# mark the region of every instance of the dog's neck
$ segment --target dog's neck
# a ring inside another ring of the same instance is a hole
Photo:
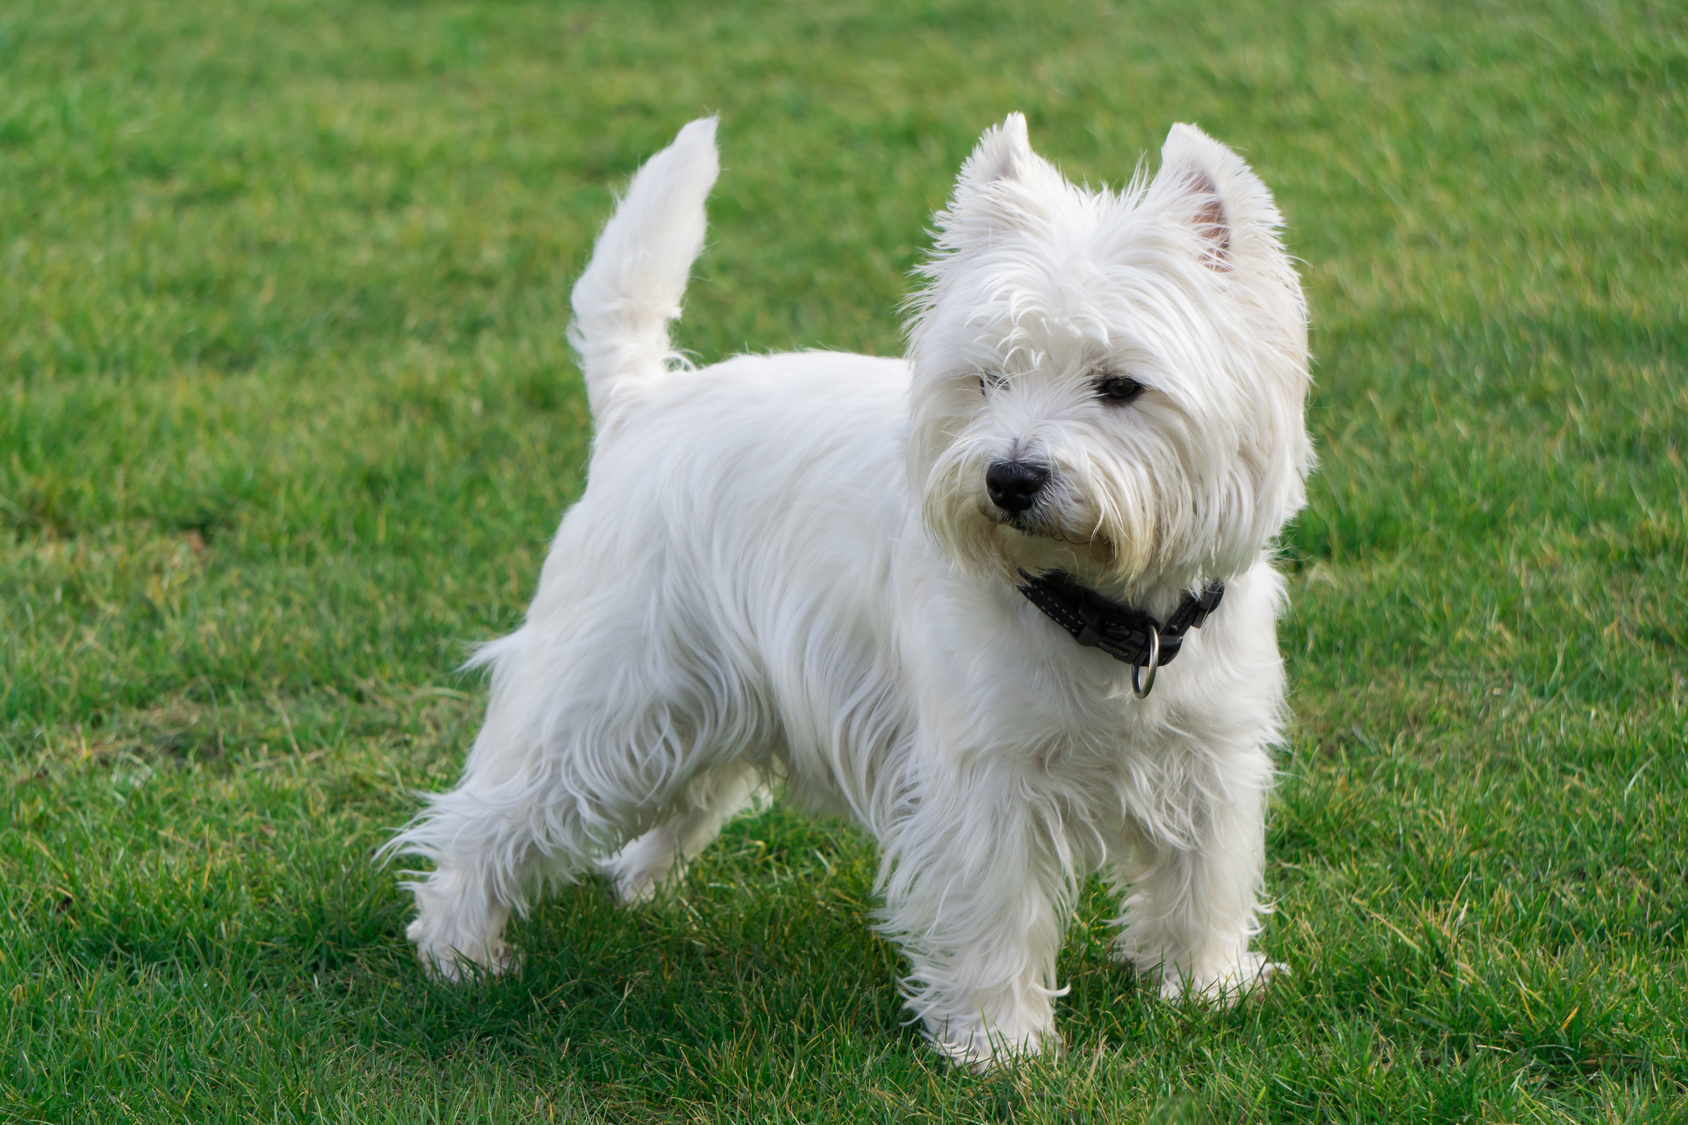
[[[1186,633],[1201,626],[1218,606],[1224,594],[1224,583],[1214,582],[1198,593],[1185,593],[1182,600],[1163,621],[1147,611],[1112,601],[1059,570],[1035,577],[1023,571],[1019,591],[1043,613],[1069,633],[1079,645],[1098,648],[1117,660],[1134,666],[1165,665],[1177,656]]]

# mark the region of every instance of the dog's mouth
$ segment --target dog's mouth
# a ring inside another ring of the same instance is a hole
[[[1000,526],[1010,528],[1026,537],[1049,539],[1075,547],[1088,548],[1094,546],[1097,540],[1095,535],[1076,533],[1051,514],[1042,510],[1042,504],[1024,512],[1008,512],[993,505],[986,505],[983,509],[986,516]]]
[[[1051,505],[1039,504],[1023,512],[1010,512],[991,504],[981,505],[981,514],[999,529],[995,551],[1004,563],[1015,568],[1029,568],[1041,572],[1052,568],[1084,573],[1105,574],[1117,561],[1117,547],[1103,528],[1086,526],[1080,529],[1061,519],[1061,513]]]
[[[1054,537],[1051,532],[1059,530],[1058,525],[1054,525],[1035,507],[1022,512],[1010,512],[989,503],[981,503],[980,512],[989,520],[999,526],[1010,528],[1027,536],[1044,537]]]

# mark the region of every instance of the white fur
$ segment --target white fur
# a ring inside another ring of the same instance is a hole
[[[627,901],[648,896],[772,778],[789,801],[855,817],[883,847],[878,924],[907,955],[906,998],[940,1051],[974,1067],[1054,1044],[1055,959],[1079,880],[1100,869],[1122,890],[1119,952],[1167,994],[1233,999],[1277,969],[1247,947],[1257,928],[1270,745],[1279,737],[1284,683],[1274,632],[1284,586],[1269,564],[1270,541],[1300,504],[1311,455],[1302,417],[1308,383],[1304,305],[1269,193],[1237,156],[1189,125],[1172,128],[1158,175],[1117,194],[1076,189],[1031,151],[1017,114],[985,135],[963,171],[913,312],[907,361],[822,352],[736,358],[699,371],[673,365],[666,330],[704,236],[704,199],[717,174],[713,119],[693,122],[637,175],[574,292],[574,330],[598,427],[585,496],[564,516],[524,625],[476,656],[493,670],[489,709],[458,788],[438,796],[388,847],[430,860],[409,934],[426,965],[447,976],[510,964],[500,931],[540,884],[602,870]],[[1067,570],[1092,588],[1165,617],[1186,591],[1223,579],[1225,601],[1139,701],[1124,664],[1075,643],[1013,588],[1020,571]],[[1041,458],[1054,474],[1043,501],[1016,525],[985,494],[984,467],[1000,457]],[[1096,379],[1124,373],[1149,387],[1128,406],[1099,400]]]

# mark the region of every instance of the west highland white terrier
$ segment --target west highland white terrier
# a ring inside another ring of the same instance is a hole
[[[1286,688],[1274,632],[1285,589],[1271,562],[1273,536],[1302,505],[1312,454],[1303,416],[1309,383],[1305,304],[1270,192],[1237,155],[1188,124],[1171,128],[1158,172],[1117,193],[1076,188],[1031,150],[1018,114],[986,132],[963,168],[913,302],[904,360],[824,352],[739,357],[696,371],[673,353],[667,333],[705,235],[705,199],[718,174],[714,119],[696,120],[637,174],[574,290],[572,330],[597,428],[586,491],[563,518],[523,626],[473,658],[492,669],[489,708],[457,789],[437,796],[388,849],[432,862],[411,884],[418,915],[407,931],[427,967],[448,978],[512,964],[501,930],[544,884],[600,871],[628,903],[650,896],[768,784],[801,807],[855,818],[882,847],[877,925],[907,956],[906,1001],[940,1052],[975,1069],[1055,1045],[1056,957],[1081,880],[1100,870],[1121,893],[1118,954],[1167,995],[1233,1000],[1281,968],[1248,948],[1259,927],[1265,808]]]

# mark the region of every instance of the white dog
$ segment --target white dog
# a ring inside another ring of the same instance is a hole
[[[573,293],[573,330],[597,427],[587,490],[562,521],[524,625],[475,657],[492,668],[491,702],[461,779],[388,846],[431,861],[408,933],[427,966],[448,977],[511,964],[500,931],[542,883],[602,870],[628,902],[669,878],[769,781],[800,806],[855,817],[883,847],[878,925],[907,955],[906,999],[941,1052],[975,1068],[1055,1044],[1056,956],[1080,880],[1099,869],[1123,892],[1119,954],[1169,995],[1233,999],[1279,969],[1248,947],[1258,928],[1265,802],[1285,686],[1274,634],[1284,586],[1270,564],[1272,537],[1301,505],[1312,456],[1303,418],[1308,379],[1304,302],[1270,193],[1235,154],[1189,125],[1170,130],[1158,174],[1116,194],[1075,188],[1029,148],[1022,116],[986,132],[961,174],[910,322],[907,360],[821,352],[736,358],[694,371],[672,353],[666,332],[705,237],[704,201],[718,173],[714,119],[695,121],[638,173]]]

